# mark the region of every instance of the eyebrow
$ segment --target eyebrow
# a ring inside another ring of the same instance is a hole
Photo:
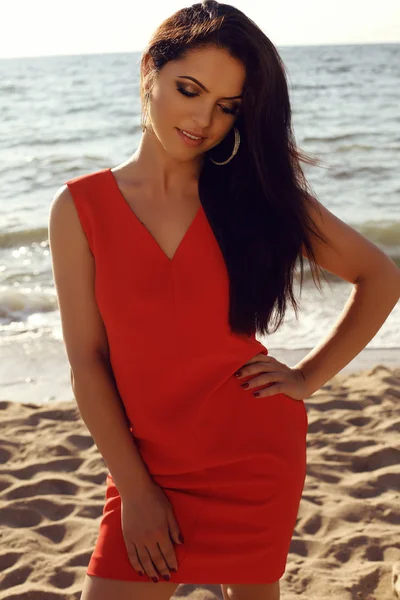
[[[178,77],[191,80],[202,88],[205,92],[209,93],[209,90],[199,81],[193,77],[189,76],[179,76],[178,74]],[[241,99],[242,97],[242,95],[237,95],[239,96],[227,97],[223,97],[223,99],[230,100],[237,99]]]

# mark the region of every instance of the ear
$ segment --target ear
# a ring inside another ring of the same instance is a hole
[[[149,54],[147,54],[149,53],[145,54],[142,60],[142,64],[141,66],[142,72],[142,76],[144,88],[144,91],[148,91],[149,85],[148,87],[147,80],[148,76],[151,70],[150,65],[151,67],[151,58]]]

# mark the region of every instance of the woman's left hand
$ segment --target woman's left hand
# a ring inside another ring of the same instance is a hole
[[[295,400],[302,400],[308,397],[305,379],[300,369],[290,367],[269,355],[261,353],[253,357],[238,370],[235,374],[239,381],[252,375],[252,378],[245,381],[249,385],[241,384],[244,389],[251,390],[265,385],[266,387],[258,390],[253,394],[259,397],[266,397],[281,393],[285,394]]]

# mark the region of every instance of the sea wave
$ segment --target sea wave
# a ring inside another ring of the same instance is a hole
[[[24,322],[30,315],[55,311],[58,309],[58,303],[55,295],[54,290],[42,289],[33,289],[28,286],[24,288],[15,289],[10,287],[3,286],[0,290],[0,322],[5,325],[15,322]]]
[[[400,252],[400,221],[393,221],[383,220],[381,221],[368,221],[355,225],[350,225],[376,244],[384,247],[389,254],[397,257]],[[29,246],[35,244],[48,244],[48,227],[40,227],[31,229],[9,232],[0,232],[0,249],[14,248],[24,246]]]

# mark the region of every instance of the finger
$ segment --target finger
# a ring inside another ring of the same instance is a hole
[[[151,557],[146,546],[141,546],[137,548],[137,553],[141,564],[146,575],[155,582],[159,580],[159,577],[154,565]]]
[[[272,369],[277,370],[283,370],[288,369],[287,365],[279,361],[275,358],[271,356],[266,356],[260,355],[264,358],[262,360],[258,360],[250,363],[246,363],[235,373],[236,377],[238,372],[240,373],[239,377],[241,376],[245,376],[262,371],[267,371]]]
[[[182,544],[184,540],[182,535],[178,524],[173,511],[173,507],[167,514],[168,520],[168,525],[170,534],[173,542],[177,544]]]
[[[285,393],[284,388],[285,390],[285,383],[283,382],[278,382],[272,384],[265,388],[252,392],[255,397],[263,398],[279,394],[280,393]]]
[[[151,559],[156,569],[164,579],[170,579],[171,575],[169,568],[163,555],[160,548],[159,542],[146,547],[150,554]]]
[[[144,575],[145,571],[145,570],[142,564],[141,564],[135,544],[126,544],[127,551],[129,560],[132,566],[136,572],[140,575]]]
[[[255,362],[262,362],[267,361],[273,358],[274,357],[261,353],[252,357],[247,361],[243,364],[251,364]]]
[[[277,366],[271,362],[270,363],[262,362],[263,363],[256,362],[258,363],[253,363],[249,365],[245,365],[238,370],[235,374],[238,379],[242,378],[247,377],[254,374],[266,372],[270,372],[272,370],[276,370]]]
[[[178,568],[177,558],[175,553],[173,544],[169,535],[161,540],[160,540],[158,544],[163,557],[168,568],[176,572]]]
[[[282,382],[283,378],[282,374],[274,371],[268,373],[264,373],[249,380],[245,382],[241,383],[241,387],[246,390],[251,390],[260,386],[263,386],[267,384],[273,384],[278,382]]]

